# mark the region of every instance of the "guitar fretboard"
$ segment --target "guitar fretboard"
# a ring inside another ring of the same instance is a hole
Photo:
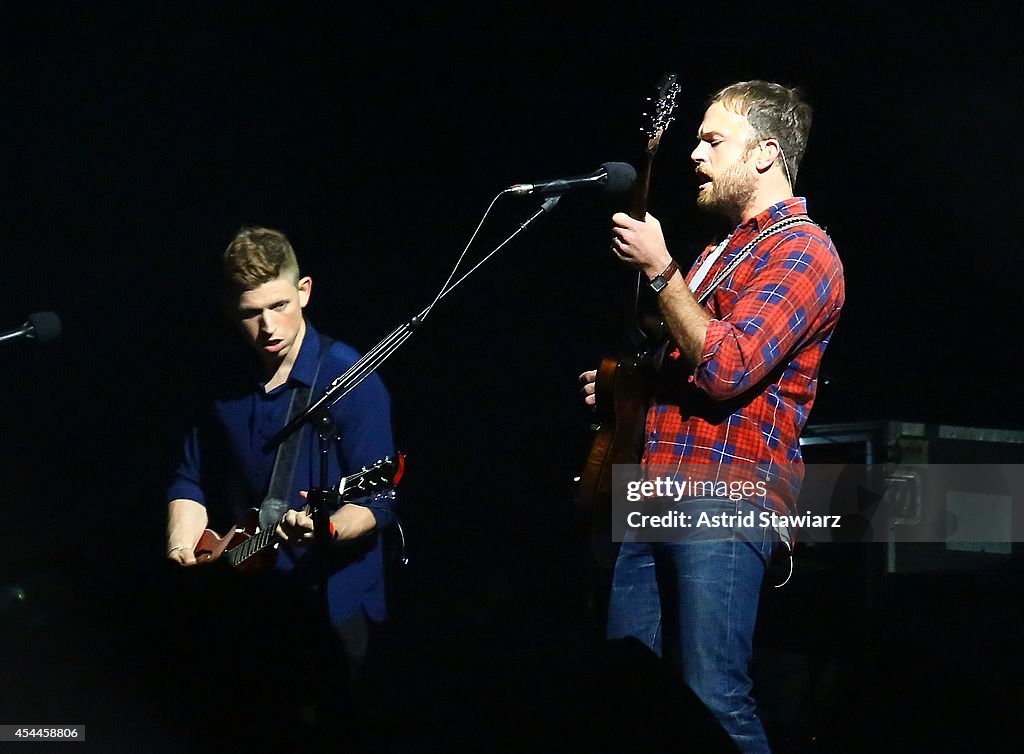
[[[358,497],[366,496],[377,490],[385,489],[393,485],[401,474],[403,460],[400,453],[398,461],[392,462],[389,458],[378,462],[368,469],[364,469],[342,479],[338,486],[341,504]],[[235,567],[273,544],[276,540],[275,525],[255,534],[240,544],[228,550],[223,554],[231,566]]]
[[[241,544],[227,551],[225,556],[232,567],[236,566],[253,556],[272,544],[275,538],[274,528],[268,528],[254,535]]]

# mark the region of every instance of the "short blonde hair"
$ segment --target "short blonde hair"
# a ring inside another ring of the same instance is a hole
[[[791,178],[795,182],[798,169],[806,149],[812,118],[812,108],[804,99],[800,89],[760,80],[735,83],[720,90],[710,98],[708,105],[718,102],[727,109],[747,118],[754,132],[754,142],[771,138],[778,140],[784,151]]]
[[[300,276],[297,257],[285,234],[277,230],[261,227],[244,227],[238,232],[225,251],[223,257],[223,270],[226,284],[234,292],[251,290],[282,275],[288,275],[297,283]]]

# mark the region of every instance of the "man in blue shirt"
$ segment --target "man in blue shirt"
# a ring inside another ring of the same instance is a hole
[[[194,551],[206,527],[223,534],[267,497],[278,449],[266,445],[287,423],[294,392],[309,387],[308,403],[320,397],[329,384],[358,360],[358,354],[348,346],[320,335],[303,314],[311,296],[312,278],[301,275],[296,256],[287,238],[279,231],[256,227],[240,230],[223,255],[227,311],[258,356],[250,363],[218,364],[214,373],[219,384],[208,411],[186,434],[182,458],[168,492],[167,557],[185,567],[196,563]],[[385,617],[383,561],[379,530],[393,521],[391,493],[346,503],[330,514],[331,546],[327,592],[331,620],[343,640],[349,659],[357,665],[366,656],[368,629]],[[374,373],[330,409],[338,438],[331,446],[328,486],[336,486],[341,478],[386,457],[394,457],[388,392]],[[310,426],[301,428],[286,502],[291,506],[275,530],[282,543],[276,565],[310,588],[317,583],[319,574],[313,546],[313,522],[305,508],[302,491],[321,487],[318,435]],[[290,410],[293,416],[305,403]]]

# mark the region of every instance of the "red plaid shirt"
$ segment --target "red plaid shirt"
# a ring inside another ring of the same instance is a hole
[[[660,366],[654,402],[648,411],[643,462],[650,477],[671,471],[701,481],[720,483],[763,482],[768,495],[753,498],[783,514],[793,508],[804,475],[798,438],[814,401],[821,359],[837,322],[845,295],[842,265],[829,236],[811,223],[799,223],[761,240],[704,304],[710,316],[701,362],[691,370],[677,348],[669,350]],[[784,218],[806,213],[806,200],[797,197],[775,205],[736,228],[718,259],[713,263],[696,292],[698,297],[739,252],[762,230]],[[714,247],[710,245],[698,258],[687,276],[687,282]]]

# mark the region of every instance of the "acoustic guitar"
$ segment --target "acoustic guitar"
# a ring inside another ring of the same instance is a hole
[[[269,566],[276,555],[276,549],[280,539],[275,535],[276,524],[261,531],[258,527],[259,509],[253,508],[223,536],[207,528],[201,536],[194,552],[197,563],[206,563],[222,559],[232,566],[241,570],[255,569]],[[354,474],[344,477],[338,486],[341,504],[363,497],[377,496],[397,486],[404,472],[405,456],[399,452],[394,459],[384,458]]]
[[[647,410],[652,392],[652,359],[660,350],[665,339],[664,328],[656,327],[657,318],[641,324],[641,291],[647,287],[639,277],[637,281],[629,348],[616,355],[603,357],[597,371],[595,416],[591,428],[591,447],[576,489],[577,517],[589,535],[591,550],[600,565],[613,566],[618,552],[618,543],[612,541],[612,469],[615,464],[639,464],[641,457]],[[659,82],[645,126],[646,141],[636,181],[630,194],[628,212],[632,218],[643,221],[646,215],[653,161],[665,131],[673,120],[679,86],[675,74],[666,74]]]

